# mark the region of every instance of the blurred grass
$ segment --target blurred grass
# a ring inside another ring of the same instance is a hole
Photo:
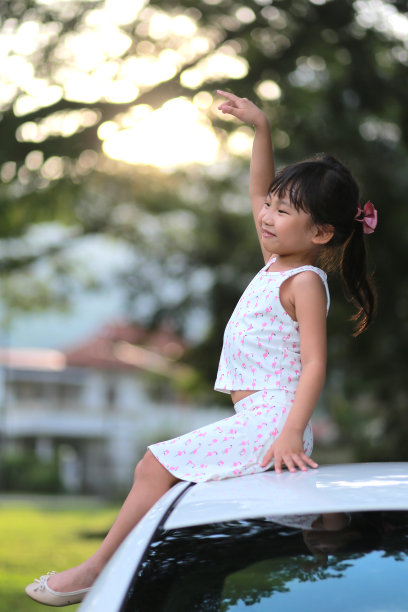
[[[0,557],[0,612],[27,612],[45,610],[25,595],[24,590],[26,585],[48,571],[54,570],[59,571],[78,564],[94,552],[113,522],[119,507],[104,501],[87,498],[42,497],[38,496],[16,497],[0,496],[0,532],[1,536]],[[70,606],[70,610],[77,610],[79,606]]]

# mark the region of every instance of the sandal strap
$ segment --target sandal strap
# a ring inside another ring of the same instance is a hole
[[[47,574],[46,575],[42,575],[39,579],[34,579],[34,582],[37,583],[35,587],[34,588],[35,591],[39,590],[42,591],[46,588],[49,577],[57,573],[56,571],[50,571],[52,572],[47,572]]]

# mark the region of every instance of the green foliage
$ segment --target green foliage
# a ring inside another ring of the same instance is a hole
[[[40,460],[32,453],[26,453],[24,454],[10,454],[5,457],[2,467],[2,488],[6,491],[15,491],[45,493],[55,493],[63,491],[63,487],[59,475],[58,466],[56,462],[45,462]]]

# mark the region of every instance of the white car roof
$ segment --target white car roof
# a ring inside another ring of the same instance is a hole
[[[190,487],[185,492],[165,522],[164,529],[170,529],[224,521],[288,514],[381,510],[408,510],[408,462],[390,463],[345,464],[321,467],[302,472],[277,474],[273,471],[220,481],[211,481]]]
[[[103,610],[118,612],[122,608],[123,595],[157,528],[160,524],[166,529],[170,529],[232,520],[293,514],[311,514],[329,512],[376,510],[408,510],[408,463],[394,463],[390,462],[325,466],[305,472],[275,474],[274,471],[225,480],[208,482],[192,486],[186,481],[179,482],[158,501],[126,538],[97,580],[93,588],[80,607],[81,612],[99,612]]]

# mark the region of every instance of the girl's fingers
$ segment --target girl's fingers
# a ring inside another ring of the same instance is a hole
[[[304,454],[302,457],[303,461],[313,468],[317,468],[318,466],[318,464],[310,457]]]
[[[307,466],[314,468],[318,468],[318,464],[309,457],[303,452],[298,454],[296,453],[292,453],[276,456],[274,454],[273,449],[269,449],[265,455],[261,463],[262,468],[266,467],[273,459],[275,472],[281,473],[284,465],[292,473],[297,471],[297,468],[303,471],[307,471]]]
[[[296,459],[294,458],[297,456],[287,455],[282,457],[284,458],[283,459],[285,464],[287,468],[290,472],[296,472],[296,470],[295,461],[298,466]]]
[[[274,469],[276,473],[281,473],[282,471],[282,459],[280,458],[275,458],[274,465]]]
[[[217,93],[222,96],[227,98],[228,99],[233,102],[237,102],[241,99],[239,97],[234,94],[220,90],[217,90]]]

